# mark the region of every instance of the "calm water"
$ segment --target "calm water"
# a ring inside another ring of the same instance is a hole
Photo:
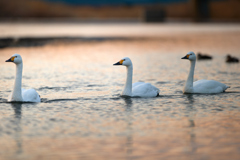
[[[230,159],[240,159],[240,64],[225,64],[225,53],[230,53],[240,58],[239,33],[230,33],[216,36],[202,36],[198,38],[163,38],[139,40],[128,40],[93,42],[81,42],[70,44],[56,43],[38,47],[31,47],[7,48],[0,51],[0,130],[0,159]],[[232,87],[224,93],[208,95],[182,95],[182,89],[188,74],[190,64],[189,61],[179,59],[191,50],[196,52],[201,51],[213,55],[213,61],[197,61],[194,80],[203,79],[215,79]],[[161,90],[160,97],[152,98],[122,98],[120,95],[125,81],[126,71],[125,67],[111,65],[126,56],[131,57],[133,64],[133,82],[141,81],[150,82]],[[23,59],[23,88],[35,88],[41,96],[42,103],[5,103],[13,87],[15,72],[14,64],[3,62],[15,53],[21,54]]]

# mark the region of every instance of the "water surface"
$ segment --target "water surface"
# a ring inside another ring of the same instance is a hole
[[[233,34],[229,32],[216,36],[184,37],[175,37],[133,40],[120,40],[113,41],[109,40],[98,42],[55,43],[37,47],[29,47],[7,48],[1,50],[0,57],[0,84],[0,153],[1,159],[240,159],[240,153],[240,75],[239,64],[225,64],[226,53],[231,53],[236,56],[240,57],[238,42],[240,38],[239,33]],[[194,80],[203,79],[214,79],[231,86],[225,93],[200,95],[181,94],[190,66],[189,61],[180,59],[190,50],[197,52],[207,52],[213,56],[213,60],[207,61],[197,61]],[[149,82],[161,90],[159,98],[124,98],[120,96],[126,77],[126,69],[122,66],[113,66],[117,61],[126,56],[131,57],[133,64],[133,82],[142,81]],[[34,88],[41,96],[42,103],[5,103],[13,87],[15,72],[14,64],[3,62],[15,53],[21,54],[23,59],[23,88]]]

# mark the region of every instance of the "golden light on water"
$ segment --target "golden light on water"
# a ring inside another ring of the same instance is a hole
[[[4,159],[185,159],[239,159],[239,134],[240,130],[239,121],[239,64],[225,64],[225,55],[229,52],[239,57],[239,45],[240,35],[238,30],[225,29],[214,32],[200,33],[196,31],[190,33],[181,32],[181,26],[178,34],[167,33],[153,37],[138,37],[130,36],[126,39],[95,41],[53,42],[42,46],[32,47],[15,47],[1,49],[0,58],[1,105],[0,110],[1,123],[0,127],[0,149]],[[195,52],[205,52],[212,55],[214,59],[210,61],[197,61],[195,73],[195,79],[201,79],[205,78],[218,80],[231,86],[226,93],[214,95],[183,95],[182,91],[189,69],[189,62],[180,58],[191,50]],[[13,88],[15,68],[14,64],[3,62],[15,53],[21,54],[24,63],[22,84],[24,88],[35,88],[42,98],[42,102],[38,104],[16,104],[4,103]],[[130,57],[133,63],[133,82],[141,81],[150,82],[161,90],[160,97],[147,99],[141,98],[133,98],[129,99],[120,97],[126,76],[126,69],[122,66],[113,66],[117,61],[126,56]],[[207,31],[207,24],[203,28]],[[157,32],[161,33],[161,29]]]

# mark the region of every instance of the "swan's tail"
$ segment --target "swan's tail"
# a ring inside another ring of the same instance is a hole
[[[226,85],[225,90],[224,88],[224,92],[229,88],[231,87]]]

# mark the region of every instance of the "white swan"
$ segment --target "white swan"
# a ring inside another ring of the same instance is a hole
[[[23,64],[21,56],[18,54],[14,54],[11,58],[5,61],[6,62],[12,62],[16,64],[16,74],[15,81],[12,93],[9,95],[8,100],[10,102],[15,102],[13,101],[20,102],[41,102],[39,94],[33,89],[28,89],[26,90],[21,88],[22,82],[22,72]]]
[[[225,91],[225,90],[230,87],[226,85],[217,81],[213,80],[208,80],[202,79],[204,80],[199,80],[193,83],[194,72],[196,60],[196,54],[195,56],[194,52],[190,52],[184,57],[182,57],[182,59],[186,59],[190,60],[191,65],[190,67],[190,71],[185,85],[183,91],[183,93],[220,93]]]
[[[133,66],[131,61],[130,58],[126,57],[125,57],[118,62],[112,65],[122,65],[126,66],[127,70],[127,77],[126,81],[122,94],[123,96],[138,97],[155,97],[159,95],[160,90],[154,86],[149,83],[139,82],[133,83],[132,85],[132,80]]]

